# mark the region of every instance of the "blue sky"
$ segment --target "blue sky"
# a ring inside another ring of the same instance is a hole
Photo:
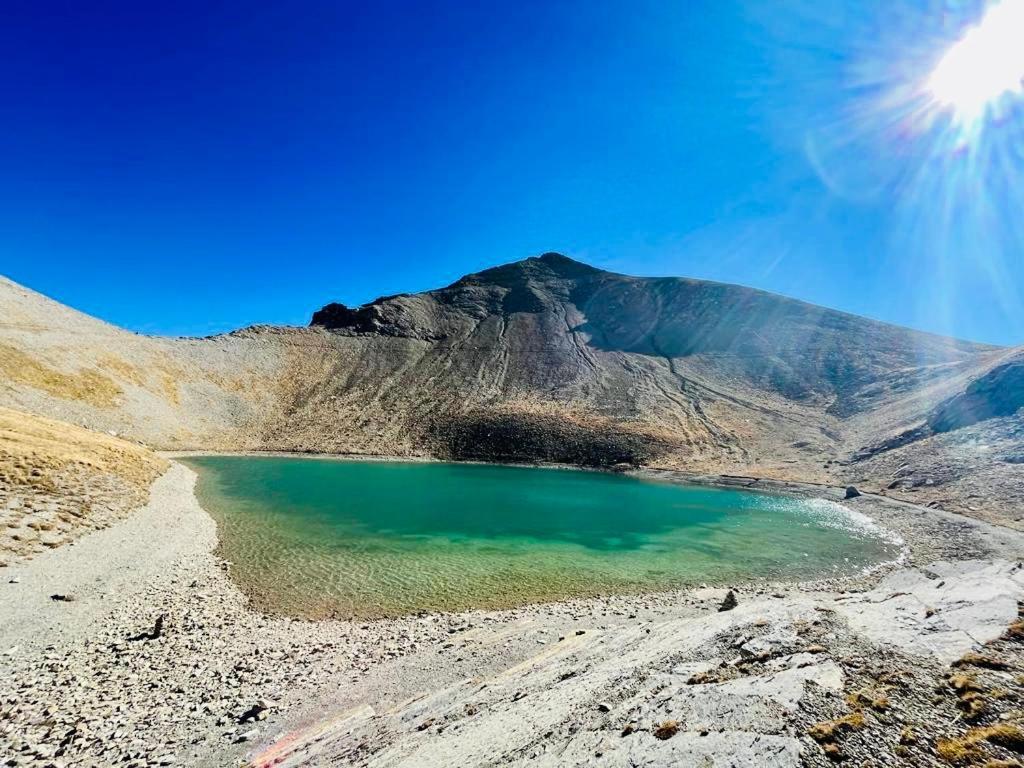
[[[554,249],[604,268],[640,275],[684,275],[746,284],[889,321],[996,343],[1024,343],[1024,237],[1019,226],[1021,110],[1009,103],[975,147],[949,146],[947,118],[909,128],[903,85],[924,73],[984,10],[984,3],[688,0],[684,2],[262,3],[16,2],[5,5],[0,76],[0,273],[75,307],[137,331],[202,335],[257,322],[305,324],[314,309],[333,299],[356,305],[380,295],[436,287],[489,266]]]

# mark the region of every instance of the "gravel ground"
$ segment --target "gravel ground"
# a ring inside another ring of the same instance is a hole
[[[545,669],[538,659],[572,639],[579,644],[602,635],[615,638],[656,626],[653,638],[698,636],[705,620],[716,615],[725,590],[718,589],[568,602],[497,612],[420,616],[381,622],[306,622],[252,612],[229,575],[229,565],[216,557],[216,527],[192,494],[195,476],[176,463],[154,484],[148,506],[124,521],[0,571],[0,754],[7,765],[229,765],[257,759],[279,740],[304,744],[326,716],[371,705],[376,712],[401,711],[408,701],[464,682],[506,676],[520,664]],[[1024,551],[1017,533],[882,500],[861,498],[856,507],[901,532],[915,560],[957,553],[989,558],[1017,557]],[[737,590],[741,604],[765,602],[795,608],[853,597],[883,576],[878,573],[860,583],[746,586]],[[831,644],[856,649],[837,658],[874,662],[867,641],[847,635],[842,619],[830,618]],[[816,721],[843,709],[833,697],[814,697],[812,688],[790,719]],[[892,650],[894,668],[937,679],[948,669],[948,660],[921,662]],[[335,751],[290,764],[320,764],[352,750],[328,728]],[[1003,687],[1011,690],[988,714],[1002,717],[1019,690],[1012,676]],[[820,748],[805,737],[802,760],[813,762]],[[406,749],[398,734],[385,735],[378,745]],[[755,633],[774,623],[749,614]],[[372,754],[337,759],[337,764],[367,762]],[[737,627],[730,625],[712,635],[718,644]],[[791,486],[790,493],[822,493],[821,488]],[[609,651],[597,650],[595,659],[607,664]],[[1012,644],[1001,652],[1015,665]],[[946,697],[953,712],[959,700]]]

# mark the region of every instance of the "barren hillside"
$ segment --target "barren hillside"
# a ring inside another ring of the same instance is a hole
[[[1003,434],[1010,453],[1020,448],[1021,360],[1010,351],[904,329],[743,287],[679,278],[637,278],[603,272],[554,253],[466,276],[450,286],[426,293],[385,297],[357,309],[333,303],[314,313],[310,328],[255,327],[201,340],[144,337],[107,325],[7,281],[0,282],[0,404],[128,436],[157,448],[267,449],[563,462],[594,465],[625,463],[810,480],[843,480],[884,488],[892,483],[892,456],[900,454],[900,471],[932,472],[944,462],[963,462],[963,450],[942,447],[968,431]],[[947,481],[941,476],[929,485],[893,486],[892,493],[926,493]],[[971,511],[958,491],[941,499],[946,505]],[[1019,472],[1020,464],[998,464],[995,475]],[[997,489],[993,505],[1006,502]]]

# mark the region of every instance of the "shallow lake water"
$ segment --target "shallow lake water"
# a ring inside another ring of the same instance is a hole
[[[660,590],[703,583],[723,584],[756,580],[796,580],[851,574],[899,556],[900,543],[860,515],[832,501],[796,499],[747,491],[655,482],[611,473],[469,464],[378,462],[279,457],[207,456],[186,459],[199,474],[197,496],[218,523],[222,555],[233,563],[232,573],[261,608],[301,616],[383,617],[423,611],[505,607],[559,598]]]

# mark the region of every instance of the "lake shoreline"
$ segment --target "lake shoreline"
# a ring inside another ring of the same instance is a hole
[[[880,565],[867,574],[803,582],[808,589],[831,588],[840,585],[863,589],[869,577],[876,577],[887,570],[905,563],[919,564],[940,559],[965,559],[980,554],[978,547],[968,545],[976,539],[995,552],[1013,552],[1012,541],[1024,542],[1024,533],[1011,527],[935,507],[926,507],[884,495],[862,492],[854,498],[846,498],[846,486],[739,475],[721,475],[648,467],[610,468],[580,466],[556,463],[500,463],[481,461],[454,462],[429,456],[402,456],[317,453],[277,451],[159,451],[159,455],[168,459],[208,456],[267,457],[359,462],[404,463],[442,463],[566,470],[585,472],[620,474],[646,480],[725,489],[739,489],[804,499],[821,498],[838,503],[850,510],[865,515],[878,525],[903,539],[905,557]],[[801,582],[782,582],[795,585]]]
[[[54,756],[62,742],[64,752],[96,761],[140,766],[161,764],[165,757],[181,765],[224,766],[246,756],[274,754],[279,739],[286,737],[290,749],[313,749],[325,714],[368,706],[383,712],[420,691],[445,689],[467,679],[488,679],[544,653],[597,652],[590,638],[615,637],[646,627],[656,636],[665,622],[704,622],[718,616],[754,621],[761,604],[770,626],[786,627],[788,607],[855,598],[855,593],[878,587],[885,573],[827,584],[764,583],[736,589],[742,609],[734,615],[716,613],[727,590],[711,588],[533,604],[510,610],[436,614],[372,621],[300,621],[255,611],[219,557],[216,525],[194,496],[195,474],[177,461],[153,486],[148,506],[118,524],[6,570],[0,607],[9,620],[0,631],[5,677],[2,696],[19,702],[12,721],[20,729],[16,746],[27,754]],[[852,504],[859,511],[890,514],[905,531],[913,562],[950,558],[950,552],[991,561],[1024,551],[1021,535],[965,518],[950,523],[930,510],[864,498]],[[55,726],[40,715],[56,700],[63,701]],[[50,599],[52,593],[71,597],[67,603]],[[296,765],[317,759],[306,754]]]
[[[754,492],[760,491],[803,498],[813,495],[829,494],[821,498],[847,504],[855,499],[846,499],[846,485],[765,477],[755,475],[715,474],[654,467],[617,465],[608,467],[588,466],[551,462],[496,462],[480,460],[454,460],[425,455],[402,455],[260,450],[158,450],[157,455],[167,459],[210,456],[295,458],[315,460],[393,463],[441,463],[565,470],[626,475],[646,479],[730,489],[740,488]],[[858,489],[857,499],[877,501],[887,505],[909,509],[926,510],[945,519],[979,524],[979,530],[987,528],[1010,531],[1024,536],[1024,532],[1013,527],[933,506],[919,505],[905,499]]]
[[[750,587],[777,582],[816,588],[899,565],[908,553],[901,539],[852,508],[816,498],[707,483],[679,483],[632,473],[581,473],[550,465],[540,474],[536,467],[445,462],[311,462],[302,457],[206,455],[180,459],[198,473],[197,498],[218,523],[219,555],[233,562],[232,576],[261,612],[304,619],[378,619],[423,612],[502,611],[526,605],[599,597],[677,592],[702,585]],[[357,587],[343,577],[348,571],[363,581]],[[489,575],[499,569],[505,577],[496,583]],[[623,508],[631,509],[631,523],[621,518]],[[803,555],[793,560],[789,554],[793,546]]]

